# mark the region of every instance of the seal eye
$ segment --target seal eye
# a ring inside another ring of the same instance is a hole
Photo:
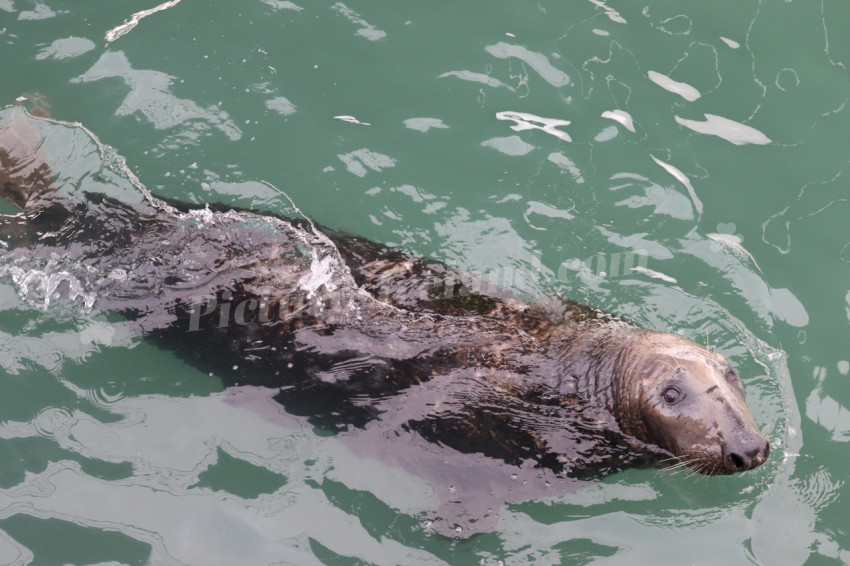
[[[737,385],[741,382],[737,374],[734,370],[730,369],[726,373],[725,377],[727,382],[733,385]]]
[[[671,405],[676,403],[679,399],[681,395],[680,391],[674,387],[667,387],[662,393],[662,397],[666,403]]]

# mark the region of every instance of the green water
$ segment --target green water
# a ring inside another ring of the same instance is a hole
[[[119,29],[133,15],[157,3],[0,0],[0,106],[38,93],[58,121],[78,122],[122,156],[141,182],[157,194],[189,201],[255,205],[283,213],[289,205],[259,181],[283,189],[303,212],[322,224],[434,257],[535,295],[559,293],[718,348],[741,369],[753,414],[772,439],[772,455],[765,466],[741,476],[705,479],[641,469],[619,474],[576,493],[507,506],[495,531],[457,542],[429,533],[420,520],[442,489],[299,426],[257,392],[224,392],[215,380],[121,330],[120,321],[106,313],[60,316],[25,301],[7,280],[0,292],[0,564],[66,564],[840,564],[850,562],[850,533],[847,528],[850,421],[848,322],[850,315],[850,233],[847,176],[850,4],[838,2],[667,2],[581,1],[413,3],[252,1],[211,3],[183,0]],[[78,128],[66,127],[45,140],[53,154],[83,152],[92,140]],[[552,129],[520,129],[503,111],[571,122]],[[69,178],[86,169],[79,155],[59,167]]]

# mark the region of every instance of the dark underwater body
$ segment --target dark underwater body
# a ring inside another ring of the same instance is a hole
[[[417,407],[404,417],[394,413],[392,423],[462,451],[479,452],[517,465],[530,458],[540,465],[571,474],[605,473],[629,459],[629,449],[555,451],[554,431],[559,445],[574,434],[576,447],[593,442],[592,436],[610,429],[581,397],[582,383],[561,369],[563,352],[550,352],[541,343],[571,317],[627,325],[581,305],[563,305],[563,322],[554,323],[552,313],[506,294],[480,294],[489,286],[439,264],[331,231],[315,231],[309,223],[215,208],[177,210],[170,205],[132,207],[101,195],[86,195],[86,202],[67,207],[59,202],[3,220],[0,231],[7,253],[24,262],[61,257],[72,260],[82,288],[96,296],[98,308],[122,313],[147,339],[223,379],[225,386],[260,385],[279,389],[276,398],[292,412],[308,417],[313,424],[331,430],[346,430],[382,420],[399,393],[432,381],[439,383],[438,396],[429,390],[431,411]]]
[[[434,446],[444,464],[464,466],[471,454],[478,474],[490,461],[495,474],[509,476],[520,470],[547,483],[562,478],[595,478],[632,466],[648,466],[659,460],[679,461],[693,471],[712,475],[745,471],[764,463],[770,449],[747,411],[740,380],[723,357],[679,337],[637,327],[614,316],[571,301],[551,299],[530,302],[443,264],[317,226],[313,222],[212,205],[200,207],[149,197],[132,203],[92,191],[69,199],[58,191],[27,118],[21,116],[0,133],[0,194],[21,209],[19,214],[0,216],[0,251],[6,275],[20,285],[32,272],[60,274],[40,289],[49,298],[84,299],[97,309],[121,313],[142,336],[220,378],[227,387],[247,385],[269,387],[286,410],[325,430],[380,443],[382,439],[412,437],[412,443],[390,442],[396,461],[419,459],[423,447]]]

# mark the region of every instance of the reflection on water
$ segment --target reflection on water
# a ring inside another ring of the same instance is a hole
[[[222,391],[214,379],[135,339],[121,320],[21,299],[20,284],[40,278],[36,270],[18,273],[18,286],[0,285],[0,563],[51,562],[51,538],[69,540],[57,562],[316,564],[358,560],[374,563],[678,563],[676,557],[704,554],[729,563],[849,562],[850,541],[840,511],[848,468],[842,452],[848,433],[846,380],[847,278],[846,178],[848,51],[839,34],[850,13],[844,4],[639,4],[604,1],[520,5],[476,2],[451,8],[332,2],[313,4],[272,0],[198,8],[186,2],[134,6],[0,0],[0,37],[4,45],[3,104],[34,90],[46,95],[57,118],[81,122],[115,147],[156,191],[194,203],[222,202],[287,214],[291,205],[258,180],[282,187],[317,221],[498,278],[533,296],[562,293],[656,328],[677,332],[722,351],[742,369],[753,414],[771,437],[773,455],[768,465],[746,476],[700,482],[651,470],[622,473],[568,495],[554,495],[501,510],[491,534],[458,545],[426,532],[421,515],[449,485],[432,486],[341,438],[322,438],[304,422],[286,416],[258,389]],[[44,154],[64,190],[106,192],[125,200],[141,197],[113,151],[88,143],[78,128],[56,128]],[[226,487],[255,467],[274,475],[264,489],[248,493]],[[104,34],[145,11],[132,30],[106,46]],[[629,269],[611,269],[616,255],[642,258]],[[496,119],[507,109],[533,127],[514,131],[518,121]],[[570,123],[550,135],[543,117]],[[99,168],[105,152],[117,167]]]
[[[133,69],[126,55],[120,51],[111,52],[107,51],[87,72],[73,80],[76,82],[85,83],[116,77],[121,78],[130,89],[129,93],[115,112],[117,116],[143,115],[155,128],[166,130],[171,129],[178,125],[187,125],[187,131],[203,132],[211,125],[220,130],[231,140],[239,140],[243,134],[226,112],[215,107],[203,109],[190,100],[178,98],[171,91],[174,78],[159,71]]]
[[[238,544],[223,536],[220,540],[234,556],[246,554],[247,544],[261,562],[282,549],[257,537],[268,528],[245,517],[241,488],[213,489],[227,494],[210,523],[195,515],[197,490],[212,489],[207,483],[213,465],[226,453],[228,458],[248,463],[284,478],[268,491],[246,499],[261,501],[271,498],[274,502],[264,513],[281,518],[292,506],[290,490],[296,485],[327,484],[327,469],[320,482],[311,475],[291,483],[293,472],[257,456],[257,451],[217,433],[206,421],[213,418],[198,408],[176,407],[172,397],[89,394],[70,382],[61,382],[78,397],[112,416],[106,423],[84,411],[70,411],[60,407],[45,407],[28,422],[7,421],[3,430],[6,439],[47,438],[61,449],[81,456],[85,462],[132,463],[134,477],[151,477],[163,495],[154,495],[133,480],[129,492],[120,480],[109,489],[97,482],[102,498],[98,501],[84,488],[89,478],[80,463],[46,462],[35,483],[49,485],[45,504],[43,489],[30,501],[18,485],[9,488],[8,518],[14,516],[24,500],[42,511],[34,516],[59,518],[73,509],[80,515],[79,525],[105,524],[151,546],[151,556],[158,560],[185,560],[175,555],[176,543],[164,541],[162,533],[155,539],[137,534],[154,530],[155,508],[174,507],[169,516],[201,530],[221,529],[237,538]],[[40,308],[49,310],[53,299],[86,297],[84,316],[96,301],[105,308],[130,306],[138,313],[125,328],[134,326],[153,335],[167,347],[194,348],[205,361],[212,361],[215,355],[189,342],[180,347],[173,340],[185,341],[187,334],[181,325],[174,334],[168,331],[175,324],[181,293],[193,292],[217,273],[232,273],[234,277],[250,262],[254,247],[289,245],[279,232],[292,231],[291,239],[305,258],[291,276],[309,300],[314,294],[346,291],[345,275],[332,257],[326,254],[317,236],[293,225],[272,221],[266,226],[259,218],[214,212],[207,208],[178,213],[154,202],[138,204],[138,211],[86,192],[80,197],[70,192],[71,201],[88,201],[86,215],[101,212],[102,227],[87,226],[85,233],[75,227],[47,232],[28,248],[15,236],[3,268],[26,300],[41,300]],[[482,426],[501,418],[495,401],[473,392],[450,393],[464,373],[462,368],[445,373],[446,379],[436,379],[417,385],[416,393],[374,402],[374,409],[381,413],[380,421],[368,419],[359,424],[365,431],[339,437],[358,453],[425,478],[441,503],[436,511],[417,509],[418,520],[409,521],[409,528],[428,536],[432,530],[462,536],[495,528],[505,502],[545,497],[565,497],[580,490],[586,482],[562,477],[559,468],[553,473],[533,465],[539,458],[529,451],[522,465],[502,453],[503,441],[494,427],[486,438],[447,437],[440,429],[462,432],[462,427],[448,420],[414,417],[431,414],[433,407],[482,407],[462,416]],[[599,427],[591,422],[594,416],[580,411],[574,431],[571,423],[577,419],[561,412],[554,414],[530,414],[523,418],[538,421],[542,441],[553,447],[550,429],[556,425],[560,443],[579,447],[574,455],[555,442],[557,453],[576,462],[600,460],[606,467],[620,468],[618,451],[597,450],[585,457],[584,443],[594,442],[588,431]],[[302,393],[288,385],[276,393],[264,395],[243,385],[235,393],[260,399],[249,403],[259,414],[273,411],[267,406],[269,400],[285,403],[291,412],[306,415],[306,419],[282,416],[268,420],[275,424],[290,419],[289,429],[300,430],[323,419],[315,399],[324,389],[313,387],[306,391],[312,401],[304,408],[297,406]],[[77,360],[94,354],[103,346],[113,348],[122,345],[113,341],[120,326],[99,324],[86,327],[76,336],[83,352],[59,350],[49,369],[61,371],[66,355]],[[65,245],[83,245],[80,257],[92,281],[84,281],[52,264],[51,245],[59,251]],[[514,241],[518,249],[511,255],[522,256],[526,243],[504,219],[489,218],[475,233],[490,233],[490,240],[502,254],[506,248],[498,233]],[[374,373],[374,363],[368,358],[362,360],[344,359],[321,373],[311,368],[321,382],[333,383],[361,369]],[[452,238],[464,232],[448,225],[442,228],[447,246],[459,254],[454,260],[460,264],[465,256],[486,263],[489,259],[476,239],[466,247]],[[135,244],[129,253],[121,246],[116,258],[111,258],[113,242],[103,239],[102,233],[121,241],[128,228],[122,226],[126,214],[132,215]],[[386,337],[393,348],[420,347],[405,338],[419,323],[408,317],[404,326]],[[246,349],[243,361],[232,367],[236,381],[252,383],[246,371],[263,360]],[[40,130],[20,122],[23,118],[18,108],[6,110],[6,122],[37,140]],[[120,160],[105,161],[88,177],[108,168],[144,190]],[[330,421],[352,422],[347,414],[357,409],[373,410],[366,396],[360,404],[335,408]],[[335,331],[334,351],[357,351],[358,336]],[[50,189],[49,172],[41,172],[43,179],[30,175],[37,199]],[[183,410],[203,419],[200,423],[187,423],[207,441],[184,433]],[[222,548],[206,544],[203,554],[192,550],[192,560],[208,560],[210,556],[222,556]],[[574,216],[538,204],[532,207],[552,218],[570,221]],[[104,146],[84,128],[77,128],[78,144]],[[315,345],[309,340],[313,334],[300,333],[302,348],[321,350],[326,347],[317,334]],[[386,374],[386,379],[417,379],[415,375],[398,377],[397,372],[413,372],[415,367],[400,365]],[[420,203],[435,198],[403,186],[396,189]],[[49,145],[51,129],[76,129],[73,125],[55,122],[44,126],[44,139]],[[185,528],[166,521],[157,527],[186,538]],[[763,409],[765,400],[773,394],[775,409],[782,390],[763,391],[757,406]],[[226,423],[241,416],[204,405]],[[163,402],[164,409],[134,406],[140,398]],[[361,160],[374,171],[381,172],[372,155],[361,153]],[[451,219],[468,230],[473,225],[465,213]],[[155,464],[156,457],[169,459],[174,452],[189,460]],[[174,258],[182,258],[179,249],[194,250],[181,260],[182,270],[175,271]],[[517,288],[534,289],[535,282],[512,281]],[[473,333],[489,333],[485,323],[476,323]],[[148,250],[159,250],[159,258],[152,263],[147,258]],[[11,148],[33,146],[33,141],[15,141]],[[298,364],[297,371],[305,371],[297,357],[281,357]],[[114,515],[114,510],[134,510],[130,516]],[[156,445],[140,443],[151,432]],[[324,548],[331,548],[316,535],[308,535]],[[316,462],[318,458],[302,455],[301,461]],[[170,308],[159,313],[156,300]],[[578,474],[585,475],[582,466],[571,464]],[[87,507],[79,500],[80,496],[95,503]],[[386,359],[408,359],[401,352]],[[507,338],[493,332],[493,342]],[[257,434],[260,428],[251,423],[251,434]],[[165,430],[180,430],[180,435],[168,435]],[[48,157],[42,153],[37,157],[46,164]],[[779,412],[759,417],[775,419]],[[126,431],[131,431],[131,439],[121,439]],[[214,261],[203,260],[209,250]],[[75,485],[72,497],[63,496]],[[133,432],[143,424],[143,435]],[[369,492],[380,499],[380,489]],[[345,340],[353,340],[350,349],[344,345]],[[59,342],[54,335],[46,344]],[[547,273],[538,263],[539,275]],[[218,397],[200,397],[204,402]],[[281,495],[286,503],[278,508]],[[402,434],[413,429],[419,434]],[[781,439],[773,449],[782,448]],[[39,285],[30,285],[34,276]],[[190,331],[199,329],[196,321]],[[24,252],[31,249],[31,260]],[[18,160],[8,159],[14,167]],[[50,258],[38,263],[38,257]],[[80,225],[90,224],[83,218]]]
[[[273,564],[283,560],[298,564],[316,563],[306,542],[313,541],[344,555],[352,552],[347,541],[361,539],[356,556],[375,563],[427,563],[427,556],[388,540],[381,542],[368,537],[355,517],[342,510],[322,492],[320,485],[334,477],[355,478],[350,487],[378,494],[397,509],[427,503],[427,488],[396,472],[394,477],[374,462],[360,460],[336,440],[317,437],[280,413],[267,390],[245,388],[208,397],[175,398],[163,396],[146,396],[121,399],[100,407],[121,420],[106,423],[82,411],[73,415],[54,409],[39,414],[32,424],[6,421],[0,429],[0,437],[7,440],[42,435],[52,439],[60,446],[96,461],[132,463],[133,475],[108,481],[91,475],[74,462],[54,462],[23,484],[0,491],[1,518],[8,518],[22,512],[37,517],[72,518],[76,524],[119,532],[148,545],[152,563],[224,564],[229,563]],[[215,466],[221,450],[232,458],[261,467],[286,478],[286,484],[273,491],[246,498],[196,485],[208,470]],[[203,539],[203,544],[186,544]]]

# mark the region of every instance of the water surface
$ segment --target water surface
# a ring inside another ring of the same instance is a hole
[[[850,21],[850,6],[819,2],[473,2],[445,4],[253,0],[235,3],[165,2],[89,2],[0,0],[0,104],[38,105],[63,122],[45,137],[45,151],[69,191],[93,187],[131,198],[139,193],[128,171],[153,193],[194,203],[217,202],[287,213],[292,207],[275,186],[316,222],[439,259],[535,296],[561,294],[717,348],[740,369],[754,416],[772,439],[772,456],[762,468],[735,477],[690,478],[653,469],[622,472],[568,495],[556,494],[505,507],[493,532],[456,542],[430,533],[423,518],[448,485],[434,485],[288,417],[258,389],[223,390],[220,382],[139,339],[110,314],[39,303],[6,276],[0,293],[0,564],[250,564],[682,564],[838,564],[850,562],[850,537],[846,525],[850,395],[847,391],[850,296],[850,230],[847,226],[848,44],[841,36]]]

